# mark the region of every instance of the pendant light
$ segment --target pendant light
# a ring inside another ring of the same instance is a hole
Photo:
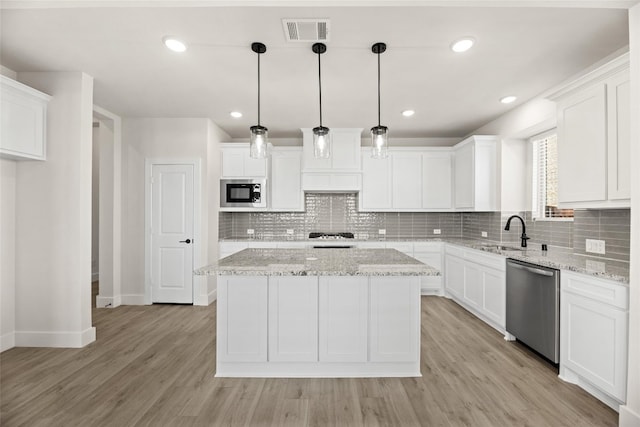
[[[386,44],[379,42],[372,45],[372,52],[377,54],[378,80],[377,79],[378,99],[378,125],[371,128],[371,133],[372,149],[371,156],[374,158],[386,158],[388,155],[388,127],[380,125],[380,54],[386,51]]]
[[[260,125],[260,55],[266,52],[266,47],[263,43],[255,42],[250,46],[253,52],[257,53],[258,61],[257,71],[258,79],[258,111],[257,109],[258,117],[258,125],[250,127],[250,158],[263,159],[267,157],[268,129],[265,127]]]
[[[326,53],[326,45],[322,43],[314,43],[311,50],[318,55],[318,65],[319,87],[319,110],[320,126],[313,128],[313,140],[314,154],[315,158],[327,159],[330,157],[331,141],[331,136],[329,128],[323,126],[322,121],[322,101],[321,78],[321,54]]]

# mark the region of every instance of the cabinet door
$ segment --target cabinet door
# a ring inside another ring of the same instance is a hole
[[[1,87],[0,104],[0,156],[14,159],[21,159],[46,160],[46,117],[48,96],[11,79],[0,76]]]
[[[266,167],[266,159],[255,159],[250,157],[250,153],[247,148],[246,155],[244,158],[244,177],[265,177],[267,172]]]
[[[423,178],[423,182],[422,207],[426,209],[450,209],[452,206],[452,156],[450,152],[444,153],[425,153],[422,158]]]
[[[455,198],[455,209],[468,209],[474,207],[474,190],[475,182],[474,178],[475,174],[474,153],[474,145],[470,143],[456,149],[454,155],[454,160],[455,168],[454,172]]]
[[[563,292],[561,300],[561,364],[582,376],[595,386],[623,402],[626,398],[628,318],[627,312],[587,298],[568,292]]]
[[[240,149],[235,148],[231,149],[223,149],[221,152],[221,177],[240,177],[244,176],[244,157],[249,155],[248,150],[246,154]]]
[[[607,158],[608,162],[607,172],[608,200],[630,199],[630,143],[631,139],[630,134],[631,125],[630,120],[630,83],[629,72],[625,71],[607,81],[607,125],[608,135],[607,142],[608,154]]]
[[[299,361],[314,362],[318,360],[318,277],[280,276],[272,276],[269,280],[269,361],[286,362],[295,362]]]
[[[483,274],[481,266],[474,263],[466,262],[464,264],[464,292],[463,296],[466,303],[477,310],[482,310],[483,306]]]
[[[606,200],[606,157],[607,153],[606,142],[607,135],[606,116],[606,96],[604,84],[598,84],[579,93],[563,101],[558,104],[558,198],[560,203],[595,201],[601,201]]]
[[[390,277],[374,276],[369,278],[371,295],[370,362],[413,362],[419,360],[420,326],[420,285],[418,276],[410,276]]]
[[[506,302],[506,276],[504,272],[487,268],[483,268],[483,314],[503,328],[506,326],[505,318]]]
[[[465,278],[464,273],[464,260],[455,256],[447,255],[445,257],[445,285],[446,291],[452,295],[455,299],[461,300],[463,299]]]
[[[218,281],[217,320],[217,360],[227,362],[267,362],[267,277],[237,276],[219,276]]]
[[[392,205],[394,209],[418,209],[422,208],[422,169],[421,156],[414,153],[395,153],[391,155],[392,163]]]
[[[319,287],[319,361],[324,362],[367,362],[367,348],[368,286],[368,277],[339,277],[325,276],[320,278]]]
[[[366,210],[387,209],[391,208],[391,175],[390,158],[376,159],[369,156],[365,154],[362,158],[362,190],[360,194],[360,210]]]
[[[271,178],[270,182],[271,188],[271,209],[276,210],[299,211],[304,210],[303,194],[301,184],[301,152],[277,152],[273,151],[271,157],[272,164],[271,171]]]

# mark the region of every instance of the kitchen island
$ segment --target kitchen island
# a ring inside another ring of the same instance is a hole
[[[420,376],[420,277],[439,275],[438,271],[394,249],[246,249],[195,271],[198,275],[218,275],[217,316],[217,377],[397,377]]]

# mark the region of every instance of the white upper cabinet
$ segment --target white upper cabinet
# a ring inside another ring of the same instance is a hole
[[[267,159],[254,159],[250,157],[249,143],[223,143],[221,146],[221,178],[225,178],[266,177],[267,173]]]
[[[630,207],[630,92],[628,54],[625,54],[586,76],[569,85],[550,97],[557,102],[558,124],[558,196],[561,208],[589,208]]]
[[[279,211],[304,211],[304,198],[301,183],[302,150],[298,147],[279,147],[271,150],[271,177],[270,181],[271,189],[270,210]]]
[[[429,149],[419,148],[400,148],[396,147],[389,149],[389,157],[382,159],[374,159],[370,157],[369,149],[362,148],[362,190],[360,194],[360,210],[365,211],[446,211],[452,209],[452,151],[448,148]]]
[[[472,136],[457,144],[454,148],[454,163],[455,209],[465,211],[494,211],[499,210],[497,192],[497,138],[493,136]]]
[[[0,143],[0,157],[18,160],[46,160],[46,121],[47,105],[51,97],[12,79],[0,75],[1,92],[0,97],[1,102],[0,111],[1,120]]]
[[[320,192],[329,191],[361,191],[361,151],[360,147],[362,128],[347,128],[331,129],[331,144],[330,157],[326,159],[316,159],[314,155],[312,129],[306,128],[303,131],[303,166],[302,173],[303,190]]]

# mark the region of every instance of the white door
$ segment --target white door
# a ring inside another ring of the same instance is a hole
[[[153,164],[152,167],[151,184],[151,263],[150,267],[151,283],[151,303],[193,303],[193,275],[194,185],[194,165],[175,165]]]

